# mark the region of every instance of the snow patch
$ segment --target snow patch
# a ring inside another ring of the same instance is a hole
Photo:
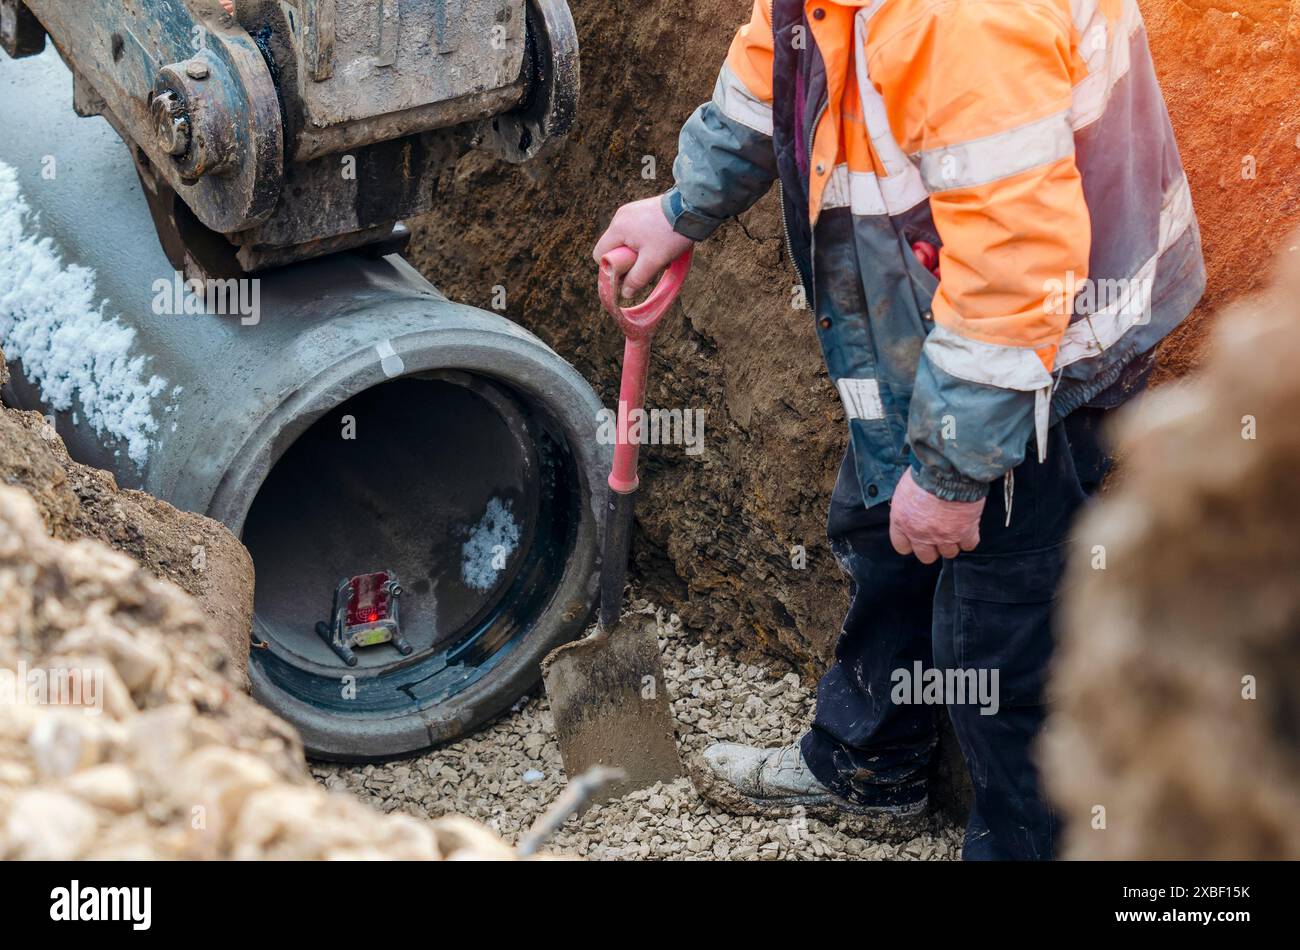
[[[96,303],[96,276],[93,270],[77,264],[66,264],[50,239],[35,235],[36,217],[20,192],[16,169],[0,161],[0,346],[9,360],[20,359],[25,376],[39,387],[42,399],[57,412],[70,410],[75,400],[88,423],[98,435],[111,435],[125,442],[128,456],[138,465],[145,464],[157,425],[152,412],[152,399],[168,387],[166,379],[146,374],[144,355],[131,355],[136,333],[117,318],[104,315],[104,302]]]
[[[495,497],[489,501],[483,516],[472,531],[462,550],[461,576],[465,584],[477,590],[486,590],[492,587],[499,575],[518,546],[521,534],[520,529],[511,512],[511,503]]]

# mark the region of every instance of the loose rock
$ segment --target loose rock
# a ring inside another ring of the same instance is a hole
[[[700,797],[684,777],[598,805],[565,823],[548,848],[594,859],[799,860],[830,858],[954,860],[960,853],[961,831],[936,819],[934,829],[909,842],[893,845],[855,838],[829,823],[804,817],[771,819],[731,816]],[[455,811],[484,822],[510,842],[517,841],[560,794],[566,781],[544,696],[531,696],[482,732],[422,756],[411,765],[411,775],[430,775],[430,780],[403,786],[390,780],[403,765],[312,764],[312,773],[325,787],[354,789],[379,810],[434,817]],[[704,643],[685,631],[679,618],[640,600],[631,609],[656,619],[683,755],[692,757],[716,740],[738,740],[773,746],[795,741],[810,722],[815,696],[786,662],[774,659],[760,665],[742,663],[729,646]]]

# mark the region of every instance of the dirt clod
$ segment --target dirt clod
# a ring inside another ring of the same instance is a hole
[[[244,694],[213,624],[191,597],[96,540],[66,542],[49,536],[37,506],[24,491],[0,485],[0,859],[264,859],[512,857],[514,852],[483,827],[456,816],[435,822],[379,815],[348,796],[331,796],[311,781],[294,730]]]
[[[241,681],[245,676],[252,611],[253,566],[247,552],[225,527],[210,519],[180,510],[143,492],[119,488],[111,473],[72,461],[61,439],[40,414],[0,408],[0,482],[25,489],[35,502],[50,535],[63,540],[94,538],[131,557],[157,577],[170,581],[195,597],[214,623],[227,647],[219,662],[231,664]]]

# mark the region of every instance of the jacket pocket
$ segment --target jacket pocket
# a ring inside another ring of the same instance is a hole
[[[938,287],[939,279],[919,261],[911,246],[914,242],[923,241],[933,244],[937,250],[940,246],[935,239],[927,235],[916,233],[905,229],[900,235],[901,251],[907,273],[912,284],[918,310],[925,318],[927,333],[932,324],[929,316],[931,312],[933,297]]]

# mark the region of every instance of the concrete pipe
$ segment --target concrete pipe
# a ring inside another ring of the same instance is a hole
[[[327,758],[374,759],[409,753],[454,738],[506,709],[537,680],[539,659],[553,646],[581,634],[596,593],[598,490],[609,461],[594,437],[599,401],[578,373],[537,338],[497,315],[450,302],[400,258],[339,255],[262,275],[257,282],[186,290],[161,250],[127,148],[104,121],[73,116],[71,77],[50,53],[18,62],[0,61],[0,328],[13,376],[5,401],[49,414],[75,459],[111,470],[121,483],[223,521],[249,547],[257,572],[251,675],[257,697],[298,727],[310,752]],[[329,616],[334,587],[348,575],[393,570],[402,584],[402,631],[414,649],[405,657],[390,642],[357,649],[357,666],[347,667],[313,627]]]

